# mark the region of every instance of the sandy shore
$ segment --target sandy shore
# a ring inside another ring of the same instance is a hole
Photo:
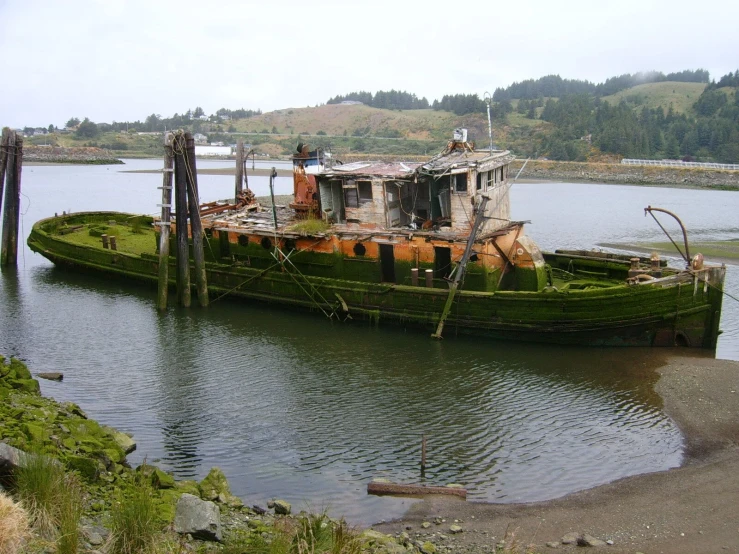
[[[675,356],[657,370],[660,376],[654,390],[663,398],[665,412],[675,420],[685,436],[685,458],[682,466],[672,470],[627,478],[551,501],[523,504],[491,504],[456,501],[446,497],[431,497],[413,505],[403,519],[373,526],[377,530],[391,534],[405,532],[422,541],[433,532],[449,534],[448,527],[456,519],[464,530],[445,539],[455,552],[492,552],[497,543],[507,536],[509,545],[512,533],[522,553],[530,544],[534,552],[569,552],[576,551],[622,553],[739,553],[739,362]],[[573,545],[546,546],[572,532],[585,533],[604,541],[613,541],[613,545],[583,548]],[[445,523],[425,529],[420,524],[444,517]],[[432,539],[437,545],[444,542]]]

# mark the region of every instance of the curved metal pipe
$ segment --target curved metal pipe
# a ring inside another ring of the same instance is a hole
[[[648,212],[657,223],[679,252],[686,262],[686,265],[689,269],[691,262],[687,234],[685,227],[679,217],[671,211],[665,209],[648,206],[645,210],[645,217]],[[652,212],[656,211],[661,212],[674,218],[677,222],[682,230],[685,250],[685,255],[683,253],[667,231],[657,219]]]

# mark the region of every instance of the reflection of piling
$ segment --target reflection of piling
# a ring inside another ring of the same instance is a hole
[[[426,466],[426,438],[425,434],[423,435],[422,436],[422,443],[421,464],[421,472],[422,476],[424,475]]]
[[[172,133],[166,133],[164,145],[165,149],[163,174],[162,187],[161,220],[159,223],[161,232],[159,240],[159,268],[158,297],[157,306],[159,310],[166,310],[168,301],[169,261],[169,244],[171,219],[172,191],[174,156],[172,147],[173,141],[173,137]]]
[[[3,130],[0,151],[0,205],[3,215],[2,238],[0,244],[0,266],[17,266],[17,241],[19,225],[20,209],[21,178],[23,139],[7,128]],[[2,184],[4,179],[5,182],[4,192]]]
[[[234,199],[237,203],[243,191],[244,173],[244,166],[245,162],[244,157],[244,146],[243,139],[239,139],[237,145],[236,154],[235,195]]]
[[[174,171],[176,222],[177,266],[177,275],[176,273],[178,303],[184,307],[190,307],[191,301],[187,217],[188,213],[187,200],[187,173],[189,169],[186,159],[186,144],[184,134],[180,132],[174,138],[173,145],[174,155]]]
[[[188,164],[187,181],[187,192],[190,217],[190,226],[193,244],[193,253],[197,294],[200,305],[204,307],[209,304],[207,280],[204,257],[203,232],[199,209],[199,198],[194,139],[188,131],[185,136],[187,154],[186,159]]]

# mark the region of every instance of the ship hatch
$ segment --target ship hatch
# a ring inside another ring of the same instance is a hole
[[[383,282],[395,282],[395,265],[393,245],[391,244],[379,244],[382,279]]]
[[[434,277],[438,279],[443,279],[448,277],[451,271],[451,249],[447,247],[434,247],[435,256]]]

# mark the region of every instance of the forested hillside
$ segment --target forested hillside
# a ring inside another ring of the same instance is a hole
[[[519,156],[571,161],[629,158],[662,158],[739,163],[739,70],[711,82],[707,71],[701,69],[665,74],[657,72],[620,75],[598,84],[551,75],[496,89],[490,105],[495,146],[512,150]],[[208,116],[201,107],[168,117],[152,114],[140,121],[100,123],[71,117],[62,133],[49,125],[49,135],[31,136],[31,143],[70,146],[100,146],[135,155],[150,155],[161,150],[160,142],[152,134],[178,128],[208,134],[208,140],[234,144],[239,135],[266,155],[290,154],[298,140],[308,139],[315,146],[331,147],[334,152],[396,155],[427,154],[441,148],[456,127],[467,127],[470,139],[482,145],[488,144],[487,102],[474,93],[447,94],[432,103],[409,92],[392,90],[372,92],[361,91],[335,96],[320,106],[282,109],[264,113],[257,109],[220,109]]]

